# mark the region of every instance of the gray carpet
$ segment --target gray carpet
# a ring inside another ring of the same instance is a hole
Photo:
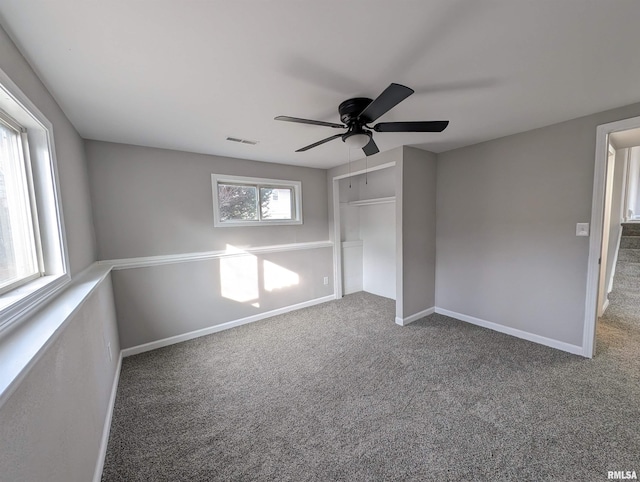
[[[435,314],[403,328],[394,324],[394,301],[364,293],[125,359],[123,365],[102,481],[332,481],[435,480],[607,481],[607,470],[640,470],[640,323],[638,315],[638,279],[634,267],[621,270],[614,301],[599,326],[597,357],[591,361]]]

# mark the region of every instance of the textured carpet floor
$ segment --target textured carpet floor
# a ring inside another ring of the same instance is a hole
[[[615,291],[628,311],[613,302],[599,328],[597,358],[589,360],[494,332],[435,314],[403,328],[394,324],[394,301],[364,293],[124,359],[102,481],[233,481],[256,480],[293,481],[472,480],[605,481],[609,470],[640,470],[640,323],[636,312],[629,316],[629,302],[638,303],[640,289],[630,292],[625,289]],[[620,278],[635,276],[631,268]]]

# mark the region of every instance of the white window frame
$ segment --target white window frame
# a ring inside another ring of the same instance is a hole
[[[31,170],[32,182],[31,207],[36,210],[34,228],[39,251],[41,274],[42,275],[0,295],[0,331],[18,322],[41,306],[70,282],[68,254],[60,194],[52,124],[4,72],[0,69],[0,109],[23,128],[26,132],[23,136],[23,148]]]
[[[43,275],[44,271],[43,269],[42,248],[40,240],[36,209],[30,156],[26,129],[18,123],[0,108],[0,123],[11,130],[18,139],[18,151],[19,161],[22,165],[27,198],[28,208],[26,213],[27,217],[26,221],[28,225],[29,235],[32,242],[31,246],[35,260],[35,273],[19,279],[5,286],[0,288],[0,296],[13,290]]]
[[[212,174],[212,184],[214,223],[214,227],[233,227],[256,226],[293,225],[299,225],[303,223],[302,216],[302,204],[301,181],[268,179],[263,178],[216,174]],[[264,187],[287,188],[292,189],[293,195],[293,219],[228,220],[226,221],[221,221],[218,196],[218,183],[225,183],[257,187],[259,196],[259,189]]]

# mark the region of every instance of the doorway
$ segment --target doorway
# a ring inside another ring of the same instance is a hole
[[[630,161],[634,146],[640,146],[640,118],[636,117],[598,126],[596,142],[596,152],[589,252],[583,347],[585,356],[593,358],[596,348],[596,331],[600,316],[606,319],[622,314],[625,309],[624,303],[629,303],[629,298],[614,292],[614,279],[617,267],[622,264],[624,273],[620,275],[626,284],[618,285],[618,291],[628,289],[629,282],[633,283],[632,291],[637,289],[635,283],[640,287],[640,277],[629,279],[628,273],[638,269],[633,264],[636,253],[627,249],[630,242],[623,229],[629,233],[625,223],[628,219],[630,205],[635,206],[636,199],[633,194],[633,186],[638,184]],[[620,305],[615,308],[616,313],[608,313],[611,292]],[[640,147],[633,153],[640,158]],[[634,307],[626,311],[630,313],[636,311]],[[624,253],[621,259],[617,258],[620,252]]]
[[[334,251],[334,265],[336,297],[360,291],[364,291],[396,300],[396,271],[397,259],[396,244],[395,163],[389,163],[339,176],[333,178],[334,213],[334,238],[337,245]]]

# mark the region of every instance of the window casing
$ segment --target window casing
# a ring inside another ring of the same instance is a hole
[[[4,72],[0,71],[0,331],[28,315],[65,286],[70,280],[63,219],[57,179],[57,169],[52,124],[10,79]]]
[[[302,224],[301,183],[297,181],[291,181],[212,174],[214,221],[214,227],[248,226]]]

